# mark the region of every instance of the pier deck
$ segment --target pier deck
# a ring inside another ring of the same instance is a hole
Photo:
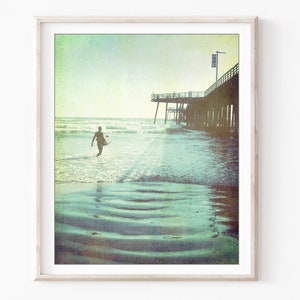
[[[151,96],[151,102],[157,102],[154,120],[154,124],[156,123],[157,115],[160,103],[165,103],[165,124],[167,120],[171,110],[175,116],[176,123],[179,123],[184,120],[189,128],[196,129],[221,128],[227,130],[238,130],[239,83],[238,85],[239,64],[237,64],[227,72],[206,90],[197,92],[193,91],[156,94],[154,92]],[[169,104],[175,104],[177,108],[169,108]]]

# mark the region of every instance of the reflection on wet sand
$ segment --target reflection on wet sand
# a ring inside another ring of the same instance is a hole
[[[238,239],[239,235],[239,214],[238,187],[233,187],[220,186],[214,187],[216,198],[211,198],[212,206],[215,210],[216,215],[218,216],[218,222],[226,226],[226,230],[223,233]]]
[[[68,191],[68,185],[62,186],[56,197],[56,217],[55,264],[238,264],[238,190],[231,187],[166,183],[127,183],[101,184],[96,187],[84,185],[75,192]]]

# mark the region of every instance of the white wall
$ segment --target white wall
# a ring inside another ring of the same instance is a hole
[[[249,1],[229,0],[201,1],[197,0],[173,1],[154,0],[144,1],[59,0],[1,0],[0,7],[0,86],[1,115],[0,120],[1,132],[0,163],[2,190],[0,200],[1,215],[0,220],[1,231],[0,258],[0,299],[82,299],[90,297],[96,299],[220,299],[224,300],[251,299],[300,299],[299,283],[298,283],[300,263],[299,247],[299,218],[300,204],[298,175],[300,166],[299,131],[300,103],[299,76],[300,22],[298,0],[276,1],[253,0]],[[259,15],[259,102],[258,111],[260,127],[259,148],[260,169],[259,174],[259,282],[75,282],[34,282],[35,182],[35,125],[35,22],[34,17],[43,15],[128,15],[137,15],[252,16]]]

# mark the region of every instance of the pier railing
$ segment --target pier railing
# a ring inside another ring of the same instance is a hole
[[[206,90],[204,91],[196,91],[182,92],[164,93],[158,94],[152,93],[151,98],[152,101],[156,101],[168,99],[191,98],[202,98],[207,96],[208,95],[218,87],[225,83],[226,82],[239,73],[239,64],[237,64],[233,67],[223,75],[213,84]]]
[[[239,64],[236,64],[235,66],[228,71],[222,76],[204,92],[204,97],[208,95],[214,90],[218,87],[220,86],[231,79],[233,77],[239,73]]]
[[[204,93],[206,92],[200,91],[196,91],[198,92],[192,91],[188,91],[190,92],[181,92],[165,93],[157,94],[153,93],[151,97],[151,100],[168,99],[187,98],[195,98],[204,97]]]

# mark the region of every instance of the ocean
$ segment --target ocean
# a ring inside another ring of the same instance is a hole
[[[91,118],[56,118],[55,123],[55,264],[239,264],[238,198],[239,170],[239,150],[237,137],[215,137],[204,131],[194,131],[175,124],[170,120],[166,125],[162,119],[153,124],[153,119]],[[98,151],[96,141],[91,148],[91,140],[100,125],[110,144],[104,147],[101,156],[96,157]]]

